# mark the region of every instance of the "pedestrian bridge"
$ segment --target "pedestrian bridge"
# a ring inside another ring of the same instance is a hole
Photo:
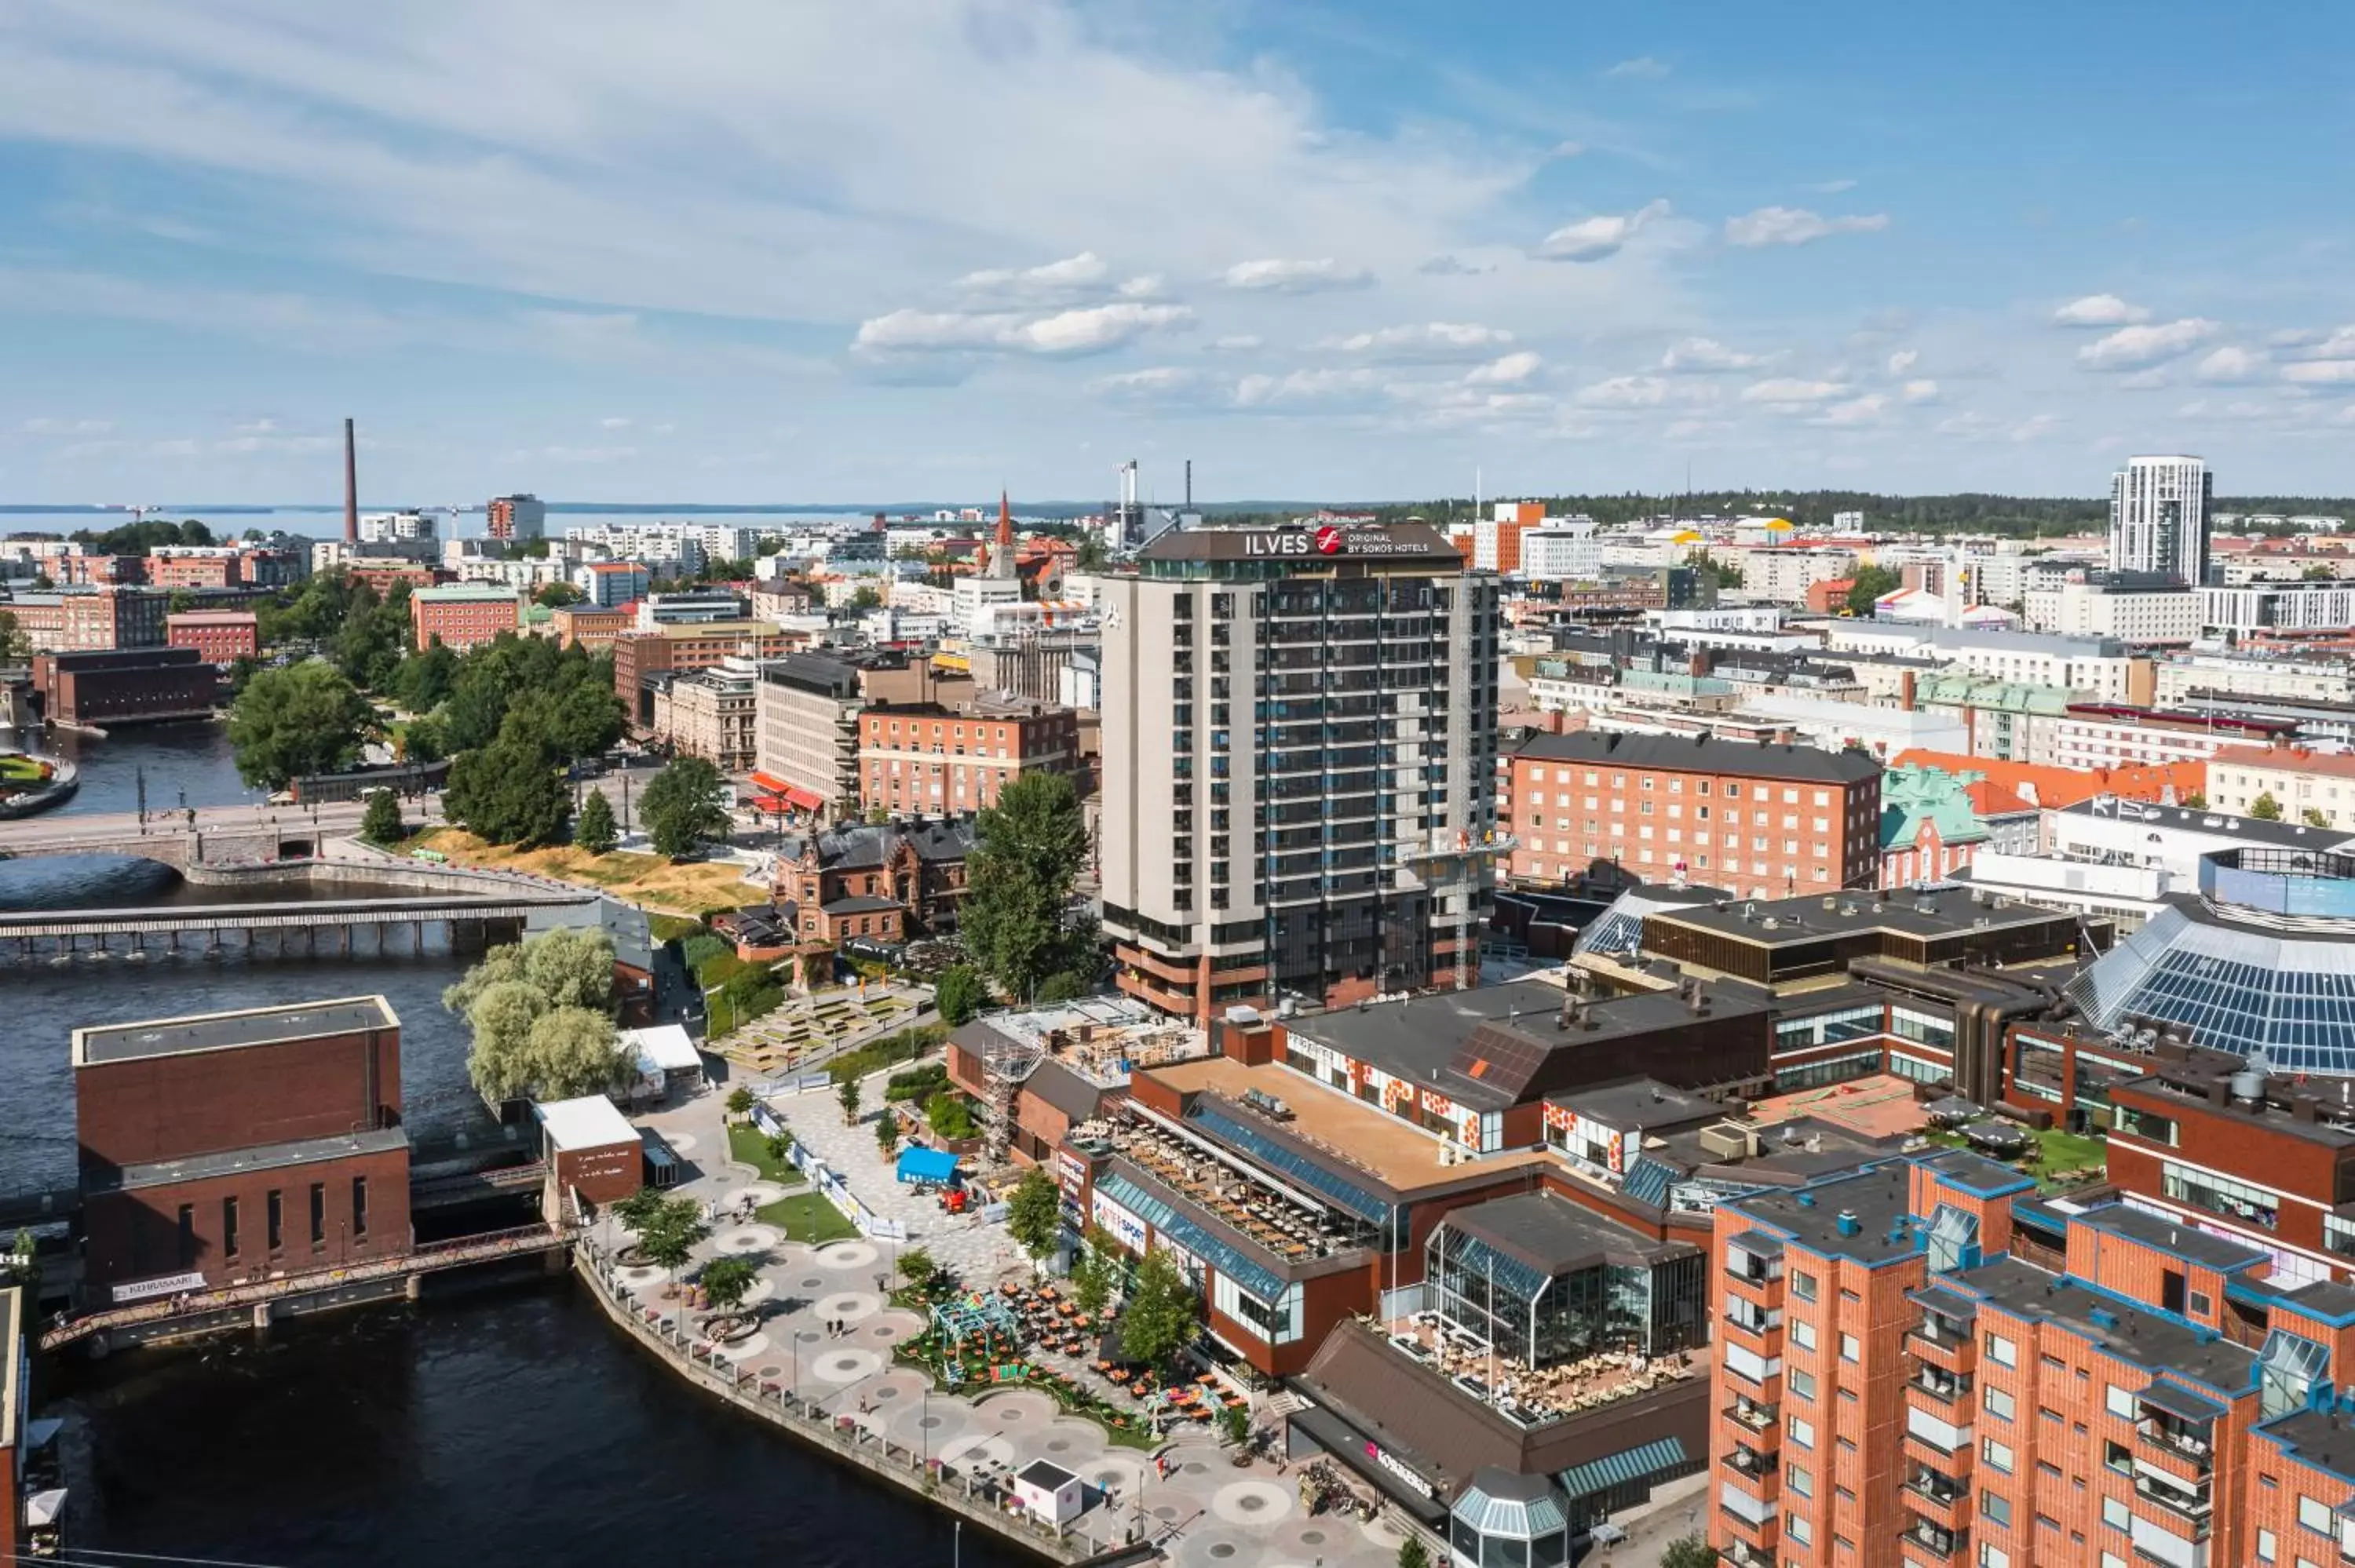
[[[176,830],[157,826],[146,831],[111,828],[67,836],[27,836],[0,849],[0,857],[105,856],[146,859],[184,870],[217,864],[240,864],[299,858],[313,853],[320,835],[307,824],[216,826]]]

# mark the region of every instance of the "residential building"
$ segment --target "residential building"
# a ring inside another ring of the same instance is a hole
[[[1880,831],[1881,887],[1891,889],[1950,879],[1981,852],[2030,853],[2036,849],[2041,816],[2036,807],[1974,769],[1952,773],[1937,768],[1911,765],[1891,768],[1881,779],[1882,811]]]
[[[2208,628],[2241,638],[2293,637],[2343,633],[2355,627],[2355,577],[2343,577],[2334,579],[2201,589],[2202,619]]]
[[[1913,688],[1913,700],[1924,708],[1948,712],[1960,719],[1966,729],[1965,749],[1974,756],[2039,766],[2051,763],[2055,756],[2055,726],[2085,694],[2055,687],[1987,679],[1957,672],[1918,682]]]
[[[645,566],[626,561],[586,562],[573,570],[572,584],[582,593],[584,604],[595,609],[610,609],[627,605],[635,606],[648,595],[652,579]],[[730,619],[741,612],[731,606]]]
[[[2208,798],[2216,808],[2246,815],[2261,799],[2270,797],[2284,820],[2295,822],[2315,820],[2327,828],[2355,832],[2355,756],[2310,751],[2296,747],[2228,747],[2211,754],[2208,760]]]
[[[1974,771],[2028,802],[2047,809],[2067,807],[2105,795],[2122,800],[2175,805],[2206,789],[2207,767],[2197,761],[2111,768],[2076,769],[1990,758],[1977,756],[1918,750],[1899,754],[1891,766],[1916,765],[1942,768],[1948,772]]]
[[[706,758],[725,774],[750,771],[756,762],[756,691],[760,665],[751,660],[731,656],[709,668],[659,675],[653,692],[651,735],[678,753]]]
[[[847,815],[859,796],[859,715],[866,703],[857,666],[840,659],[807,652],[762,663],[756,694],[756,782],[788,807],[820,818]]]
[[[1028,773],[1076,773],[1080,765],[1077,714],[1058,705],[984,693],[957,704],[879,705],[867,707],[859,717],[860,804],[868,810],[918,817],[954,815],[995,806],[1004,787]]]
[[[1524,571],[1521,542],[1528,532],[1542,529],[1546,521],[1542,503],[1495,502],[1490,517],[1476,520],[1472,532],[1471,565],[1476,569],[1497,573],[1501,576],[1535,575]]]
[[[1685,878],[1766,896],[1874,885],[1878,876],[1882,769],[1864,752],[1590,731],[1531,736],[1509,755],[1499,817],[1515,842],[1507,863],[1512,879],[1540,883],[1568,880],[1601,859],[1652,882]]]
[[[439,556],[438,519],[433,514],[417,510],[366,514],[359,518],[356,543],[371,555],[432,560]]]
[[[760,660],[782,657],[798,640],[769,623],[741,620],[703,621],[634,630],[615,636],[612,641],[615,687],[633,725],[643,729],[652,723],[652,677],[660,673],[709,668],[732,656]]]
[[[751,609],[754,619],[780,621],[811,613],[815,599],[807,585],[796,579],[786,578],[757,584],[751,591]]]
[[[524,598],[512,589],[487,584],[453,584],[414,589],[410,603],[415,645],[421,652],[438,642],[460,653],[521,630]]]
[[[224,668],[241,657],[257,657],[260,649],[257,616],[250,612],[188,611],[166,616],[166,641],[169,647],[196,649],[208,663]]]
[[[2263,655],[2204,653],[2171,658],[2157,665],[2153,702],[2162,707],[2179,707],[2194,697],[2302,699],[2341,705],[2355,704],[2355,664]]]
[[[1900,653],[1927,657],[1993,679],[2084,692],[2105,702],[2149,702],[2154,662],[2131,653],[2125,643],[2114,640],[2062,637],[2045,633],[1960,628],[1915,627],[1854,620],[1833,620],[1825,625],[1826,644],[1833,653]]]
[[[0,613],[8,613],[36,651],[68,652],[165,647],[169,596],[162,590],[110,584],[50,592],[18,592],[0,599]]]
[[[615,639],[635,629],[635,605],[626,603],[605,609],[581,605],[556,608],[551,618],[553,633],[562,646],[584,645],[593,652],[610,649]]]
[[[2051,761],[2062,768],[2081,770],[2202,761],[2236,744],[2287,740],[2297,727],[2294,721],[2233,714],[2168,712],[2123,705],[2077,702],[2051,722]]]
[[[2048,587],[2030,588],[2024,596],[2024,623],[2031,630],[2065,636],[2112,639],[2137,645],[2188,645],[2200,638],[2207,620],[2202,605],[2210,594],[2232,590],[2199,589],[2170,575],[2126,573],[2091,574],[2080,572]]]
[[[631,596],[637,600],[638,630],[650,630],[666,627],[741,621],[750,614],[748,596],[733,584],[711,584],[659,593],[644,592]]]
[[[416,590],[449,582],[450,575],[428,561],[346,555],[335,563],[355,585],[365,584],[381,597],[389,593],[396,585],[405,583]]]
[[[493,499],[486,505],[486,532],[490,537],[502,540],[531,540],[545,537],[547,505],[532,493],[519,493]]]
[[[1837,582],[1852,583],[1858,557],[1853,551],[1832,547],[1785,546],[1742,551],[1737,565],[1742,575],[1740,594],[1750,600],[1784,604],[1806,604],[1820,614],[1836,603],[1844,603],[1847,589],[1828,590],[1820,606],[1810,597],[1818,586]]]
[[[243,581],[240,552],[235,546],[158,546],[145,559],[143,576],[149,586],[168,589],[229,587]]]
[[[212,716],[222,697],[218,671],[194,647],[36,653],[31,669],[33,697],[47,723],[71,727],[110,727],[128,723]]]
[[[1591,581],[1604,575],[1607,549],[1591,524],[1524,528],[1518,535],[1518,575],[1526,579]]]
[[[1206,1019],[1233,1003],[1290,992],[1333,1003],[1465,980],[1491,881],[1498,640],[1497,588],[1428,526],[1324,526],[1316,529],[1202,527],[1163,534],[1139,551],[1136,574],[1104,579],[1103,898],[1124,989],[1172,1011]]]
[[[338,1269],[410,1252],[409,1138],[401,1124],[400,1023],[382,997],[358,997],[80,1029],[72,1041],[83,1231],[81,1288],[87,1307],[111,1306],[286,1275]]]
[[[2209,509],[2212,500],[2213,477],[2200,458],[2180,456],[2132,457],[2113,477],[2107,562],[2110,570],[2169,576],[2194,587],[2206,583],[2210,551]]]

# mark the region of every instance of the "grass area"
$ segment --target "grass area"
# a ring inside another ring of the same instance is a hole
[[[651,916],[650,923],[652,940],[658,945],[673,939],[692,937],[704,929],[700,918],[656,913]]]
[[[2091,1170],[2098,1174],[2105,1170],[2106,1151],[2103,1139],[2056,1128],[2032,1134],[2037,1142],[2033,1154],[2018,1162],[2023,1172],[2038,1179],[2047,1189],[2056,1185],[2052,1178],[2062,1172]],[[1966,1140],[1958,1133],[1925,1128],[1921,1136],[1932,1144],[1952,1148],[1968,1148]]]
[[[719,861],[674,864],[660,856],[618,852],[598,857],[570,846],[525,851],[486,844],[461,829],[444,827],[421,832],[409,841],[409,848],[431,848],[447,856],[453,864],[515,870],[601,889],[648,908],[690,919],[761,902],[761,892],[743,880],[743,867]]]
[[[804,1192],[786,1197],[755,1211],[758,1222],[780,1229],[793,1241],[814,1244],[855,1238],[860,1233],[823,1196],[815,1192]]]
[[[848,1078],[862,1078],[882,1068],[915,1059],[938,1046],[950,1032],[943,1025],[927,1025],[909,1028],[868,1043],[830,1061],[826,1068],[837,1084]]]
[[[756,1128],[746,1124],[738,1123],[729,1126],[730,1156],[737,1162],[754,1167],[763,1181],[785,1187],[799,1187],[806,1181],[802,1172],[788,1161],[773,1157],[768,1147],[768,1138]]]

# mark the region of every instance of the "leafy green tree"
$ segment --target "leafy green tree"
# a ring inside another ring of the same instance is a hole
[[[939,1138],[951,1140],[966,1139],[975,1136],[978,1129],[970,1101],[954,1090],[944,1087],[932,1095],[925,1102],[924,1112],[927,1122]]]
[[[570,812],[570,792],[549,758],[537,747],[502,738],[483,749],[461,754],[453,763],[444,793],[444,811],[486,842],[530,847],[556,843],[562,839]]]
[[[459,654],[437,641],[432,647],[403,659],[393,682],[391,695],[410,713],[421,715],[429,713],[448,700],[455,686],[462,663]]]
[[[258,672],[231,707],[227,732],[240,776],[249,786],[279,790],[298,777],[342,770],[359,761],[365,741],[378,731],[376,713],[351,683],[325,663],[308,662]]]
[[[1420,1534],[1410,1533],[1401,1543],[1397,1556],[1397,1568],[1431,1568],[1430,1554]]]
[[[853,593],[847,604],[847,608],[855,612],[880,608],[883,602],[881,593],[874,587],[861,587]]]
[[[173,589],[167,596],[165,607],[167,615],[185,614],[194,609],[197,601],[192,592],[185,588]]]
[[[1050,975],[1038,986],[1036,1000],[1042,1003],[1068,1002],[1085,996],[1092,988],[1092,978],[1081,972],[1066,969]]]
[[[739,1117],[748,1116],[757,1103],[757,1097],[749,1086],[740,1084],[731,1089],[725,1102],[725,1107],[730,1114]]]
[[[837,1089],[837,1099],[841,1108],[846,1125],[854,1125],[858,1118],[862,1092],[859,1079],[855,1075],[842,1078]]]
[[[718,1313],[732,1314],[742,1303],[759,1277],[759,1268],[748,1259],[735,1256],[721,1256],[708,1263],[698,1276],[697,1283],[700,1286],[710,1307]]]
[[[618,842],[618,831],[612,809],[602,789],[591,789],[587,795],[574,827],[573,841],[576,846],[591,854],[602,855],[611,853]]]
[[[2184,798],[2183,804],[2188,809],[2195,810],[2204,810],[2208,809],[2208,800],[2203,792],[2195,790],[2190,792]]]
[[[1109,1301],[1115,1278],[1115,1245],[1110,1235],[1101,1225],[1090,1224],[1084,1233],[1082,1247],[1074,1259],[1071,1273],[1074,1300],[1081,1311],[1093,1318],[1103,1313]]]
[[[723,803],[725,781],[715,766],[705,758],[687,757],[672,761],[645,788],[641,815],[655,852],[673,860],[692,853],[707,840],[725,836],[730,821]]]
[[[1044,1169],[1034,1166],[1026,1172],[1007,1200],[1007,1232],[1034,1262],[1044,1258],[1058,1249],[1062,1227],[1060,1190]]]
[[[1230,1405],[1221,1410],[1219,1419],[1222,1436],[1228,1444],[1239,1447],[1248,1442],[1251,1433],[1251,1424],[1248,1405]]]
[[[535,603],[552,609],[565,608],[580,603],[584,597],[581,589],[568,582],[555,581],[543,586],[535,596]]]
[[[2282,807],[2269,791],[2259,795],[2250,807],[2248,815],[2254,820],[2278,822],[2282,818]]]
[[[1718,1560],[1717,1554],[1700,1535],[1689,1535],[1670,1542],[1660,1558],[1660,1568],[1712,1568]]]
[[[1902,579],[1894,570],[1876,565],[1860,567],[1855,573],[1845,602],[1851,615],[1860,618],[1871,617],[1878,599],[1902,587]]]
[[[492,987],[506,982],[521,982],[540,996],[543,1010],[557,1006],[575,1006],[612,1012],[613,951],[610,938],[601,930],[556,928],[522,942],[503,944],[490,949],[461,980],[444,990],[442,1000],[448,1012],[468,1013],[478,998]]]
[[[401,729],[400,751],[403,761],[423,764],[444,760],[449,755],[445,727],[430,715],[410,719]]]
[[[639,1228],[639,1250],[656,1266],[673,1275],[691,1258],[694,1247],[710,1235],[709,1226],[702,1217],[702,1207],[693,1198],[666,1199]]]
[[[1167,1363],[1199,1331],[1198,1298],[1193,1286],[1165,1248],[1150,1248],[1139,1264],[1136,1279],[1120,1319],[1120,1336],[1124,1352],[1146,1366],[1159,1367]]]
[[[508,980],[485,985],[462,1008],[473,1033],[468,1060],[469,1079],[486,1101],[496,1105],[530,1095],[534,1088],[530,1045],[531,1028],[551,1007],[544,995],[521,980]]]
[[[2319,810],[2315,808],[2306,808],[2302,814],[2302,820],[2305,825],[2320,829],[2328,829],[2331,825],[2328,817]]]
[[[1082,535],[1073,564],[1075,572],[1091,573],[1102,571],[1109,563],[1109,556],[1102,536],[1092,530]]]
[[[968,965],[956,964],[944,970],[935,984],[935,1004],[944,1022],[953,1027],[962,1026],[978,1013],[990,1001],[986,983],[978,973]]]
[[[900,1120],[897,1114],[888,1107],[876,1121],[876,1139],[879,1154],[888,1160],[897,1153],[900,1137]]]
[[[369,792],[359,835],[363,841],[382,847],[389,847],[407,835],[398,799],[392,790],[380,789]]]
[[[365,583],[355,586],[342,626],[335,631],[330,645],[331,657],[347,679],[368,691],[390,692],[410,644],[409,584],[398,583],[382,599]]]
[[[31,639],[21,629],[14,614],[0,611],[0,663],[16,664],[29,662],[33,652]]]
[[[642,1231],[667,1201],[659,1188],[642,1187],[613,1204],[613,1214],[633,1231]]]
[[[1095,922],[1074,906],[1074,889],[1089,857],[1088,839],[1078,797],[1069,777],[1052,773],[1024,774],[1002,789],[997,804],[978,815],[976,848],[967,861],[968,895],[960,911],[961,939],[968,953],[1002,990],[1027,1000],[1034,996],[1041,980],[1062,969],[1092,976],[1100,965]]]
[[[929,1287],[941,1272],[940,1266],[932,1254],[922,1245],[903,1248],[898,1255],[897,1270],[911,1287],[921,1289]]]
[[[621,1045],[612,1016],[597,1010],[561,1005],[535,1019],[526,1040],[534,1097],[544,1099],[568,1098],[606,1091],[616,1086],[635,1063]]]

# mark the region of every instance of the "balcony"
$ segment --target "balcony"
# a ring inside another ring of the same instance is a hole
[[[1959,1458],[1966,1467],[1972,1445],[1972,1428],[1967,1425],[1955,1425],[1929,1411],[1909,1406],[1904,1441],[1908,1457],[1919,1467],[1944,1472],[1950,1467],[1950,1462]]]
[[[2143,1443],[2162,1456],[2183,1462],[2196,1478],[2213,1473],[2214,1451],[2211,1434],[2212,1423],[2188,1423],[2173,1416],[2161,1414],[2146,1404],[2141,1419],[2137,1422],[2137,1433]],[[2172,1473],[2178,1467],[2172,1464],[2158,1467]]]
[[[1961,1405],[1966,1411],[1970,1407],[1975,1382],[1970,1376],[1949,1373],[1932,1366],[1919,1366],[1905,1385],[1909,1391],[1944,1406]]]
[[[1933,1468],[1917,1466],[1913,1478],[1901,1487],[1907,1506],[1913,1509],[1917,1518],[1941,1531],[1957,1534],[1966,1531],[1971,1522],[1972,1498],[1969,1487]]]
[[[1977,1339],[1967,1326],[1955,1323],[1932,1316],[1903,1336],[1902,1344],[1907,1352],[1925,1365],[1955,1375],[1966,1375],[1976,1370]]]
[[[2202,1486],[2195,1491],[2188,1491],[2165,1483],[2145,1471],[2135,1476],[2134,1489],[2138,1499],[2150,1502],[2189,1528],[2194,1540],[2205,1540],[2209,1534],[2212,1515],[2212,1496],[2208,1487]]]
[[[1899,1534],[1900,1542],[1911,1552],[1922,1554],[1908,1560],[1941,1563],[1967,1562],[1969,1551],[1968,1531],[1946,1529],[1918,1518]]]
[[[1785,1318],[1781,1308],[1763,1308],[1737,1296],[1730,1296],[1720,1316],[1721,1330],[1730,1332],[1731,1342],[1741,1344],[1763,1357],[1778,1360],[1785,1346]]]
[[[1737,1446],[1755,1446],[1764,1451],[1772,1451],[1780,1443],[1779,1405],[1756,1401],[1736,1392],[1733,1401],[1721,1410],[1721,1415],[1729,1425],[1726,1429],[1728,1438]]]

